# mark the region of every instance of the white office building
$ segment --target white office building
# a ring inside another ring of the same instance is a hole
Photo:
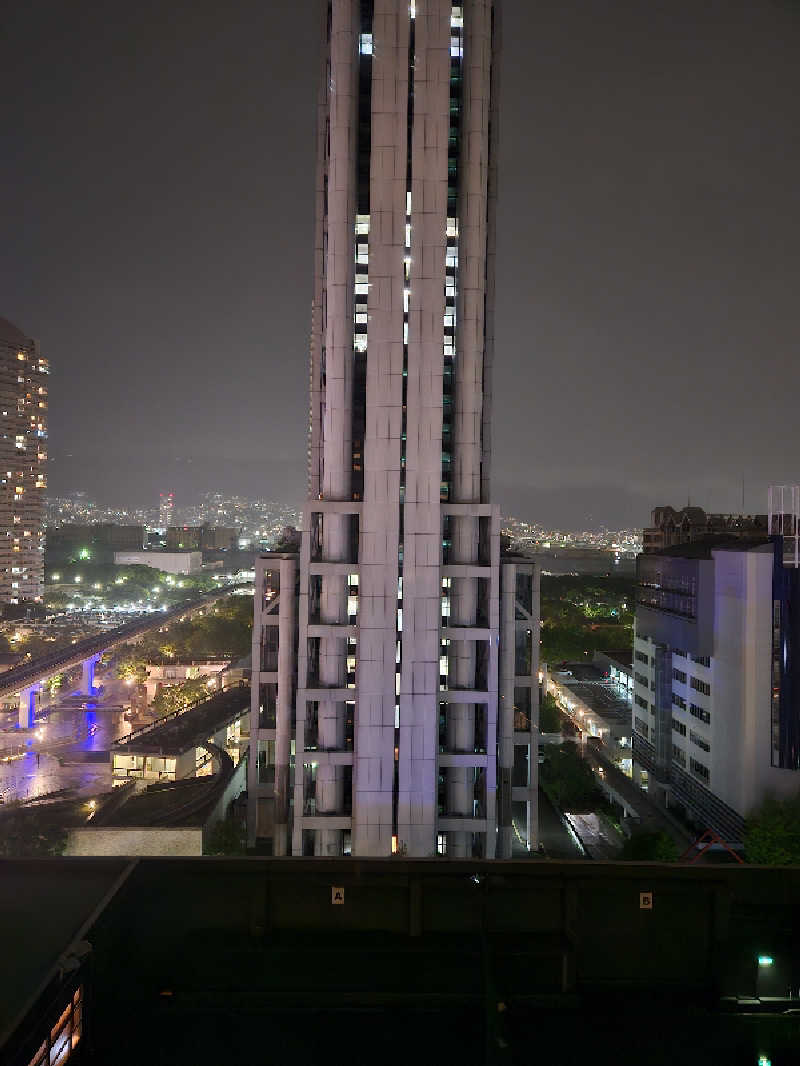
[[[745,817],[769,795],[784,797],[800,790],[800,668],[797,620],[798,570],[784,566],[780,538],[734,539],[724,536],[641,555],[637,562],[638,595],[635,622],[633,718],[634,776],[646,781],[650,794],[663,803],[682,806],[700,827],[714,829],[729,842],[741,841]]]

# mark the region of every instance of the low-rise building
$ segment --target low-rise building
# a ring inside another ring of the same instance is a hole
[[[138,729],[116,741],[110,750],[112,783],[116,786],[133,779],[146,782],[165,781],[178,781],[211,774],[214,768],[214,748],[225,750],[238,765],[241,743],[249,737],[249,716],[250,688],[242,682],[216,693],[193,707],[166,716],[153,724]]]
[[[166,547],[168,551],[197,550],[203,551],[224,550],[230,550],[238,547],[238,533],[235,527],[228,527],[212,526],[205,523],[199,526],[168,526],[166,537]]]
[[[637,602],[635,619],[633,721],[634,775],[661,804],[681,807],[700,828],[712,828],[729,841],[741,841],[745,817],[769,795],[794,795],[800,787],[800,602],[799,570],[784,566],[781,537],[740,538],[723,537],[689,543],[640,556],[637,565]]]
[[[119,551],[114,553],[114,564],[119,565],[145,565],[172,574],[190,574],[198,572],[202,569],[202,553],[198,551],[165,552],[155,551]]]
[[[543,689],[554,695],[559,705],[580,732],[582,739],[595,738],[601,742],[604,754],[625,772],[630,773],[632,769],[631,734],[631,696],[627,686],[610,677],[602,665],[584,663],[568,663],[563,669],[543,670]]]
[[[97,562],[111,562],[116,551],[141,551],[144,544],[144,527],[140,525],[122,525],[110,523],[76,524],[68,523],[48,528],[46,532],[46,559],[48,566],[62,565],[82,558]]]
[[[147,663],[147,678],[145,683],[148,701],[152,701],[159,688],[182,684],[187,681],[207,677],[211,678],[209,687],[214,687],[216,683],[215,676],[226,670],[229,665],[229,659],[220,660],[201,660],[185,662],[166,661],[162,663]]]

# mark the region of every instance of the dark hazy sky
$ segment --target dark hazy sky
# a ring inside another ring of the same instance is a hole
[[[800,479],[798,405],[800,9],[793,3],[763,0],[505,0],[502,69],[497,358],[495,377],[495,495],[506,511],[561,525],[641,523],[654,504],[692,502],[717,510],[739,508],[744,476],[747,510],[764,509],[768,482]],[[85,490],[110,503],[152,504],[159,489],[175,488],[179,504],[208,488],[301,501],[305,476],[317,37],[314,0],[28,2],[2,6],[0,313],[40,340],[52,366],[50,491]]]

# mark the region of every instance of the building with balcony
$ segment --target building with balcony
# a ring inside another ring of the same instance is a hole
[[[318,156],[310,385],[309,490],[299,552],[266,553],[256,563],[249,835],[282,855],[510,856],[513,845],[512,803],[524,802],[526,846],[536,844],[538,577],[532,560],[501,556],[499,513],[490,492],[491,377],[493,360],[497,10],[492,0],[373,0],[334,0],[327,4],[318,113]]]
[[[680,806],[700,828],[712,828],[729,841],[741,841],[745,817],[769,795],[787,796],[800,789],[800,685],[799,570],[784,565],[781,537],[740,538],[724,536],[641,555],[637,562],[637,597],[634,645],[633,738],[635,779],[645,782],[652,797],[669,806]]]
[[[0,603],[13,604],[41,600],[44,574],[43,540],[44,496],[46,481],[49,362],[41,354],[38,344],[5,319],[0,319],[0,493]]]

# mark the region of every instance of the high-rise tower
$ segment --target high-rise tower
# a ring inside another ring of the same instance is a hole
[[[249,838],[272,837],[276,854],[435,855],[511,854],[514,803],[520,804],[517,834],[529,845],[535,836],[538,594],[534,564],[509,558],[501,585],[499,514],[489,501],[490,405],[493,352],[497,1],[490,0],[333,0],[327,4],[324,68],[319,99],[315,276],[312,327],[309,489],[300,554],[266,554],[256,568]]]
[[[2,604],[41,600],[44,572],[43,549],[44,492],[46,487],[45,466],[47,458],[47,407],[49,363],[40,353],[38,344],[5,319],[0,319],[0,416],[3,428],[0,441],[0,598]]]

